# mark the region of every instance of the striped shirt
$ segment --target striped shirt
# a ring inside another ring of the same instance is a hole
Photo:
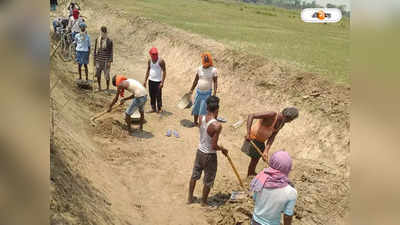
[[[102,46],[98,46],[99,41],[98,39],[98,37],[95,42],[94,55],[95,60],[96,58],[96,62],[113,62],[113,42],[111,39],[107,38],[106,40],[106,44],[105,48],[100,47]],[[105,40],[101,40],[102,42]]]

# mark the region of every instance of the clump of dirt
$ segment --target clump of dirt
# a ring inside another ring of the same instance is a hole
[[[348,210],[349,201],[348,194],[350,192],[349,179],[342,174],[337,172],[335,168],[328,167],[320,162],[312,161],[311,162],[303,163],[296,165],[296,170],[293,170],[291,176],[295,178],[294,181],[296,189],[301,195],[298,196],[295,212],[296,219],[302,223],[299,224],[337,224],[337,222],[332,222],[337,218],[344,218]],[[324,214],[325,217],[317,216],[316,212]]]
[[[213,211],[209,214],[209,218],[214,218],[208,221],[210,225],[228,225],[235,224],[249,225],[252,217],[252,210],[254,206],[253,200],[249,192],[239,189],[238,183],[224,178],[223,182],[218,184],[216,188],[220,190],[223,189],[224,193],[219,192],[215,195],[211,197],[209,201],[214,204],[215,200],[219,206],[217,210]],[[244,191],[244,195],[243,198],[233,201],[229,198],[234,191]],[[248,187],[251,180],[247,179],[243,181],[245,187]]]
[[[294,217],[297,224],[307,225],[310,224],[342,224],[336,219],[345,217],[347,213],[349,201],[348,194],[350,190],[348,178],[343,177],[343,174],[338,173],[334,168],[330,168],[324,165],[320,162],[312,161],[308,162],[297,163],[295,171],[294,169],[290,175],[291,179],[299,195],[296,204]],[[235,224],[250,225],[251,220],[254,207],[254,202],[249,191],[245,198],[234,202],[227,201],[223,198],[218,197],[218,194],[209,201],[214,203],[216,197],[218,202],[225,201],[219,206],[217,210],[209,214],[209,224],[216,225],[228,225]],[[238,189],[238,184],[228,180],[224,180],[215,187],[217,190],[225,190],[225,196]],[[244,182],[245,187],[249,187],[252,178],[247,178]],[[325,216],[319,216],[322,212]]]
[[[127,132],[121,127],[126,126],[119,121],[120,120],[116,120],[113,118],[106,118],[104,119],[100,119],[96,120],[95,133],[95,134],[104,138],[114,138],[119,139],[128,137],[127,136]]]

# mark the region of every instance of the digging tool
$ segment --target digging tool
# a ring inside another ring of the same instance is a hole
[[[190,93],[186,93],[180,100],[177,106],[178,106],[178,108],[182,109],[189,108],[192,104],[191,98],[192,94]]]
[[[259,149],[257,145],[256,146],[252,140],[250,140],[250,142],[256,150],[260,155],[262,158],[263,154],[260,149]],[[263,161],[268,165],[266,166],[269,166],[267,161]]]
[[[232,160],[228,154],[224,155],[226,156],[235,174],[239,181],[241,187],[244,189],[244,186],[242,181],[237,170],[232,161]]]
[[[104,111],[104,112],[98,114],[90,118],[91,121],[93,122],[100,117],[106,114],[107,112],[108,114],[108,111]],[[119,105],[115,105],[112,107],[112,111],[113,110],[118,108],[123,105],[120,104]]]

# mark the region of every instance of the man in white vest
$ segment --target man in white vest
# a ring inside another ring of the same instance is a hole
[[[158,49],[154,47],[150,49],[149,53],[151,57],[148,61],[148,66],[146,74],[144,83],[144,87],[146,87],[147,79],[149,83],[149,93],[151,101],[150,101],[152,109],[150,112],[158,112],[158,113],[162,111],[162,90],[167,73],[166,70],[166,65],[164,60],[158,57]]]

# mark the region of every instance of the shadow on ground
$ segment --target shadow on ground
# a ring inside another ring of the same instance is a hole
[[[194,125],[192,121],[185,119],[184,119],[180,121],[180,123],[183,127],[190,128],[194,127]]]
[[[143,130],[141,131],[137,129],[131,132],[131,136],[137,137],[140,138],[149,139],[154,137],[154,135],[150,132]]]

